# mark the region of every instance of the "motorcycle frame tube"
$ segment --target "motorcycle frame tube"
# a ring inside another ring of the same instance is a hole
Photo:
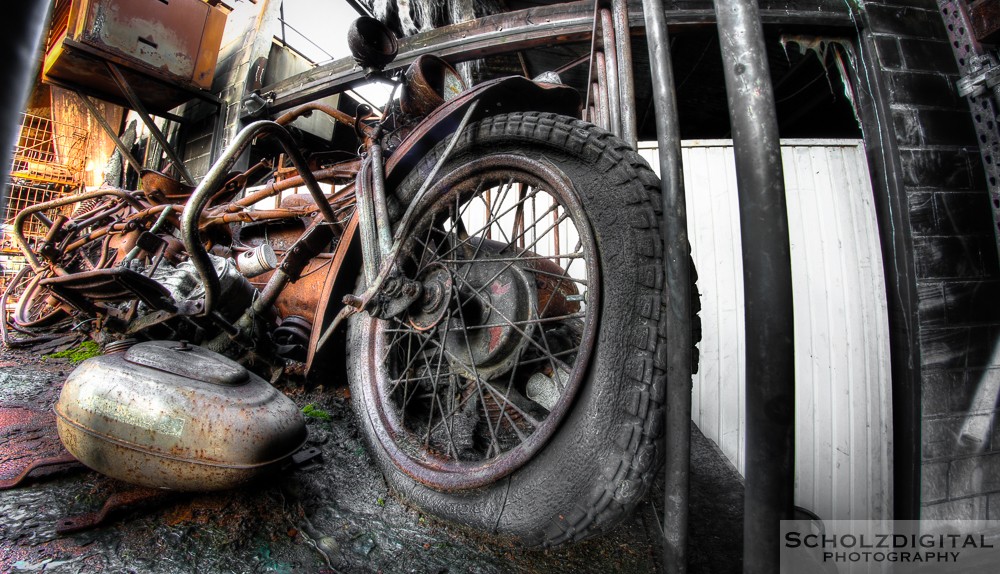
[[[662,0],[644,0],[643,5],[652,80],[661,178],[666,264],[665,296],[667,333],[666,450],[664,522],[664,572],[686,573],[689,509],[691,397],[692,381],[691,265],[687,227],[685,192],[683,182],[678,107],[667,27]]]
[[[207,316],[211,314],[221,288],[219,278],[201,241],[198,225],[201,214],[219,187],[225,183],[230,169],[257,135],[265,134],[275,137],[298,171],[324,219],[331,224],[336,222],[336,216],[304,158],[285,128],[273,121],[261,120],[247,126],[238,134],[230,146],[215,163],[193,193],[184,211],[181,223],[183,241],[205,291],[204,303],[198,316]]]
[[[775,104],[758,6],[756,0],[714,0],[735,150],[744,274],[746,342],[746,444],[743,572],[750,574],[777,572],[779,568],[779,521],[792,518],[794,482],[794,415],[795,397],[792,286],[787,211]]]

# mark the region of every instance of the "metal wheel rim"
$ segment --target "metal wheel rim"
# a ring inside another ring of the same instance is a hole
[[[450,491],[481,487],[497,481],[525,465],[548,443],[566,416],[587,374],[593,349],[599,310],[599,268],[596,245],[591,228],[573,187],[565,175],[545,160],[532,159],[519,155],[495,154],[466,163],[445,176],[430,189],[427,196],[436,198],[423,209],[425,221],[440,206],[456,204],[459,210],[473,200],[463,196],[478,178],[479,182],[497,179],[497,174],[516,176],[518,182],[529,184],[536,194],[543,191],[559,206],[555,211],[571,221],[579,236],[578,246],[586,275],[586,296],[582,331],[567,381],[556,404],[528,435],[512,448],[499,452],[499,443],[492,445],[498,452],[479,461],[458,460],[457,453],[436,453],[418,445],[413,431],[395,412],[390,383],[395,384],[381,358],[388,357],[394,343],[389,340],[388,329],[404,330],[407,326],[400,321],[373,320],[369,327],[372,377],[365,402],[379,440],[391,460],[399,469],[419,482],[439,490]],[[489,383],[477,378],[470,383],[491,394],[499,389],[488,389]],[[509,382],[503,403],[493,400],[500,411],[506,411],[511,386]],[[498,412],[496,421],[488,419],[499,430],[505,412]],[[547,358],[555,372],[558,366],[551,355]],[[516,426],[516,422],[508,420],[508,426]],[[545,328],[539,328],[544,341]],[[510,376],[511,381],[517,369],[512,369]],[[486,403],[485,396],[480,394],[481,402]],[[423,232],[428,226],[417,226]],[[430,407],[433,414],[434,398]]]

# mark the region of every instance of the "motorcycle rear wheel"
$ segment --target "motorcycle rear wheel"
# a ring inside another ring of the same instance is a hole
[[[626,517],[649,488],[662,461],[665,386],[662,235],[658,179],[633,149],[602,129],[569,117],[540,113],[518,113],[488,117],[467,128],[431,186],[414,233],[406,239],[399,265],[405,278],[420,285],[422,296],[408,311],[387,321],[359,313],[350,326],[348,372],[354,404],[367,447],[392,488],[407,502],[428,513],[530,546],[553,546],[603,533]],[[409,203],[445,149],[443,143],[427,154],[390,199],[397,214]]]

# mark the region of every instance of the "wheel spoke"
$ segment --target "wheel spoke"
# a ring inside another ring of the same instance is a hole
[[[434,190],[438,199],[426,204],[397,261],[397,268],[408,280],[422,283],[424,295],[399,316],[375,324],[385,346],[374,376],[379,383],[373,420],[386,425],[386,436],[399,447],[390,455],[396,464],[411,467],[414,476],[443,476],[446,483],[463,480],[466,473],[503,476],[526,462],[551,437],[570,408],[571,398],[582,381],[593,339],[593,317],[599,301],[576,304],[596,271],[594,239],[571,183],[549,163],[501,153],[496,162],[477,157],[442,176]],[[546,376],[555,394],[551,399],[536,398],[533,377]]]

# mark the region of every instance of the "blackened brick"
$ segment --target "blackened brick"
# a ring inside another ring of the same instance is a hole
[[[970,331],[966,328],[952,328],[944,329],[922,328],[919,335],[921,354],[921,364],[924,369],[955,369],[966,368],[966,353]]]
[[[906,7],[882,6],[871,4],[866,4],[866,13],[871,30],[875,33],[909,37],[940,39],[947,38],[942,18],[936,10],[928,10]]]
[[[984,238],[973,236],[952,237],[944,236],[914,238],[915,263],[918,279],[945,278],[980,278],[986,276],[983,260]]]
[[[968,498],[929,505],[921,508],[920,516],[921,520],[985,520],[987,515],[987,501],[985,496],[977,496]]]
[[[895,104],[929,106],[953,108],[957,111],[964,111],[968,116],[968,106],[963,102],[959,101],[952,77],[933,73],[901,71],[887,71],[886,76],[892,100]]]
[[[997,366],[998,358],[997,352],[1000,347],[1000,326],[989,325],[985,326],[970,327],[966,364],[968,368],[988,368]]]
[[[976,454],[981,453],[989,449],[992,433],[991,422],[992,414],[976,414],[936,419],[930,419],[922,421],[922,451],[924,460],[938,460],[944,458],[951,458],[957,455]]]
[[[944,415],[952,413],[952,394],[956,377],[961,376],[957,373],[951,372],[934,371],[923,375],[921,383],[921,408],[923,417]]]
[[[988,498],[988,509],[989,507],[987,518],[989,520],[1000,520],[1000,494],[991,494]]]
[[[901,38],[899,42],[900,50],[905,67],[910,70],[917,70],[950,74],[958,74],[958,67],[950,44],[942,41],[933,41]]]
[[[914,192],[907,195],[909,211],[910,226],[914,235],[939,235],[939,230],[934,209],[934,198],[933,193],[927,192]]]
[[[926,326],[943,326],[945,323],[945,300],[941,282],[925,282],[919,281],[917,285],[918,303],[918,312],[921,325]]]
[[[939,463],[923,464],[921,470],[921,500],[925,503],[930,503],[944,501],[947,497],[948,463],[944,462]]]
[[[896,108],[893,112],[894,125],[898,143],[904,147],[915,147],[947,145],[952,146],[976,146],[976,135],[968,111],[961,111]]]
[[[935,194],[935,212],[940,233],[948,235],[983,235],[992,237],[994,222],[990,206],[990,200],[987,192],[970,192],[966,193],[943,193]],[[1000,308],[1000,299],[997,299],[997,307]]]
[[[954,373],[955,377],[952,381],[952,393],[950,399],[952,412],[975,413],[991,412],[997,408],[997,400],[992,395],[992,389],[1000,389],[1000,369],[969,369],[961,373],[965,376],[958,377],[958,373]],[[1000,443],[994,443],[994,448],[1000,447]]]
[[[989,454],[952,461],[949,470],[949,498],[958,498],[983,494],[1000,491],[1000,454]]]
[[[1000,281],[993,280],[974,282],[948,282],[943,284],[945,316],[949,325],[974,324],[980,324],[994,322],[1000,322]]]
[[[930,188],[960,190],[971,190],[972,179],[971,170],[967,151],[961,150],[931,150],[905,149],[900,151],[900,157],[902,164],[904,183],[907,187],[916,188]]]
[[[879,36],[875,38],[875,42],[878,60],[882,67],[888,69],[897,69],[902,68],[903,64],[902,56],[899,49],[897,37],[893,36]]]

